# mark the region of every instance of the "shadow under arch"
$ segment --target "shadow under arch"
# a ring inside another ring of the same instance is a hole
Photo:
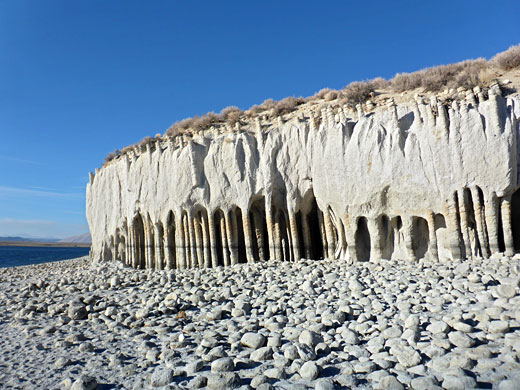
[[[254,232],[253,237],[253,255],[256,261],[267,261],[270,257],[268,231],[266,220],[265,197],[261,196],[253,200],[251,204],[249,214],[252,230]]]
[[[312,189],[309,189],[305,194],[301,203],[299,212],[302,229],[302,242],[304,247],[302,252],[305,256],[315,260],[322,259],[324,258],[324,250],[320,228],[319,213],[321,212],[318,206]]]
[[[141,268],[141,269],[145,268],[145,240],[144,236],[145,234],[144,229],[144,225],[142,217],[140,213],[137,213],[133,220],[132,227],[133,225],[134,241],[135,263],[136,268]]]

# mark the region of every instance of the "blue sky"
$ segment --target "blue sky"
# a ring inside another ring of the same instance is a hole
[[[395,73],[482,56],[488,58],[520,41],[520,1],[355,1],[264,1],[260,2],[168,1],[52,1],[0,0],[0,235],[20,235],[38,237],[67,237],[88,231],[85,215],[85,187],[89,172],[100,166],[108,152],[164,131],[177,120],[234,105],[245,109],[268,98],[280,99],[287,96],[309,96],[324,87],[341,88],[350,82],[381,76],[390,79]]]

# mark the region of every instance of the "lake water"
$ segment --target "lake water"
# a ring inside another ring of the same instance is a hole
[[[88,255],[90,248],[86,247],[36,247],[14,246],[0,246],[0,268],[27,265],[70,259]]]

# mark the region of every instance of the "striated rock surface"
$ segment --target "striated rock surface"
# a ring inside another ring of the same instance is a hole
[[[366,114],[360,105],[355,113],[346,108],[329,104],[315,109],[301,110],[284,122],[281,117],[276,124],[257,119],[256,126],[222,133],[213,129],[189,137],[185,135],[162,140],[117,158],[91,176],[87,188],[87,217],[92,237],[91,258],[96,261],[118,259],[137,268],[164,269],[225,266],[241,262],[334,258],[363,261],[382,259],[457,259],[477,256],[488,257],[501,251],[511,256],[520,245],[520,228],[511,220],[520,210],[520,194],[515,192],[518,188],[518,142],[520,103],[518,95],[503,97],[496,83],[489,90],[488,97],[469,91],[465,100],[451,102],[419,98],[414,102],[396,104],[392,101]]]

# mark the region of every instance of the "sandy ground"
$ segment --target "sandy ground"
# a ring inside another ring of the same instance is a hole
[[[342,260],[262,263],[210,270],[164,271],[136,271],[115,263],[91,266],[86,258],[22,267],[0,269],[0,388],[5,389],[105,389],[178,388],[335,389],[520,389],[520,332],[519,259],[498,256],[487,260],[478,259],[442,264],[422,260],[416,263],[388,261],[352,264]]]

